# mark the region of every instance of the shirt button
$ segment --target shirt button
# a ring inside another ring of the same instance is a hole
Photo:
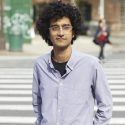
[[[58,121],[57,124],[58,125],[60,125]]]
[[[60,83],[60,86],[63,86],[63,83]]]
[[[59,108],[58,110],[59,114],[61,110]]]
[[[59,96],[59,99],[61,99],[61,96]]]

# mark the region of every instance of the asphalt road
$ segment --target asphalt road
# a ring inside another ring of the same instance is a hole
[[[0,125],[34,125],[35,116],[34,115],[31,102],[32,100],[31,96],[32,70],[34,59],[37,57],[25,56],[20,57],[16,56],[18,57],[0,57]],[[113,104],[114,102],[113,111],[113,117],[110,123],[110,125],[125,125],[125,52],[120,52],[122,53],[115,53],[112,55],[108,56],[106,60],[102,63],[103,67],[108,79],[111,90],[113,97]]]

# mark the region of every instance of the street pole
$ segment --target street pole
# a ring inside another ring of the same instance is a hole
[[[3,0],[0,0],[0,50],[5,50],[5,43],[4,39],[3,26]]]
[[[76,1],[74,0],[70,0],[73,5],[76,5]]]
[[[99,18],[102,19],[104,18],[104,11],[105,5],[104,0],[100,0],[98,12],[99,12]]]

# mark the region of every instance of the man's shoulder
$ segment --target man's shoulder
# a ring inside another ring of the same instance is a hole
[[[99,65],[101,63],[99,59],[96,57],[92,55],[81,52],[79,52],[77,51],[75,55],[75,61],[76,63],[81,62],[80,64],[86,64],[93,67],[94,66],[95,67]]]
[[[81,61],[82,63],[80,64],[84,64],[90,68],[94,69],[98,69],[96,68],[101,65],[101,61],[96,57],[95,56],[83,53],[79,54],[81,55]]]
[[[41,63],[39,64],[47,62],[50,56],[50,53],[49,53],[42,55],[36,58],[35,63],[36,64],[38,64]]]
[[[79,58],[87,61],[98,62],[100,60],[98,58],[92,55],[85,53],[77,51],[76,54]]]

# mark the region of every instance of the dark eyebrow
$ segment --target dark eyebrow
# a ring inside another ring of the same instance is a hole
[[[58,26],[60,25],[54,24],[52,25],[49,26],[51,27]],[[61,26],[71,26],[71,24],[64,24]]]
[[[49,26],[52,27],[58,26],[60,25],[54,24]]]
[[[71,24],[64,24],[61,26],[71,26]]]

